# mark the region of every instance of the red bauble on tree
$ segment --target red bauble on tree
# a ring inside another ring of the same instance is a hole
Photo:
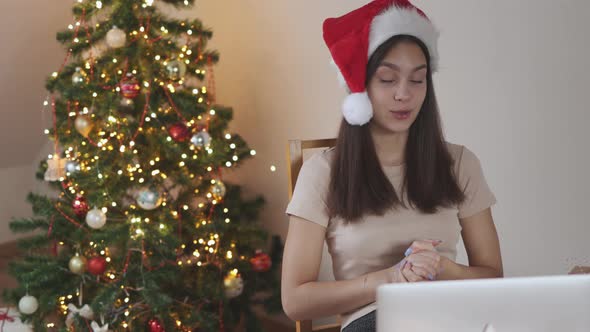
[[[153,318],[148,321],[148,330],[151,332],[165,332],[164,328],[161,324],[158,319],[154,318]]]
[[[127,73],[126,77],[120,82],[120,86],[121,94],[123,97],[129,99],[133,99],[139,95],[141,87],[134,76],[130,73]]]
[[[257,272],[265,272],[269,270],[271,268],[272,264],[271,259],[269,255],[259,250],[257,250],[255,255],[251,258],[250,257],[250,262],[253,270]]]
[[[84,218],[89,210],[89,207],[85,197],[78,195],[74,200],[72,203],[72,207],[75,214],[80,218]]]
[[[87,263],[87,268],[88,272],[94,275],[102,275],[106,270],[107,262],[105,258],[101,256],[96,256],[91,258],[90,258]]]
[[[168,128],[168,132],[170,136],[174,141],[178,142],[182,142],[186,141],[189,138],[190,134],[190,130],[184,123],[180,122],[173,125]]]

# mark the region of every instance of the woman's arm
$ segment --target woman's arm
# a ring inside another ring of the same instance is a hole
[[[438,280],[470,279],[481,278],[492,278],[503,277],[503,268],[498,235],[494,223],[490,207],[489,208],[473,216],[467,218],[459,219],[462,227],[462,235],[469,261],[469,266],[462,265],[454,262],[445,257],[441,257],[442,273],[438,275]]]
[[[399,269],[388,269],[370,273],[355,279],[339,281],[317,281],[326,231],[324,227],[295,216],[291,216],[283,256],[281,291],[283,308],[286,314],[293,320],[303,320],[332,315],[348,312],[375,301],[377,286],[401,278]]]

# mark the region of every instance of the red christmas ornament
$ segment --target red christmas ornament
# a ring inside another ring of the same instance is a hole
[[[173,125],[168,128],[168,132],[170,136],[174,141],[178,142],[182,142],[186,141],[189,138],[190,134],[190,130],[184,123],[180,122]]]
[[[107,262],[105,258],[101,256],[97,256],[90,258],[87,263],[87,271],[94,275],[102,275],[106,270],[106,268]]]
[[[154,318],[153,318],[148,321],[148,328],[150,332],[165,332],[165,331],[158,319]]]
[[[265,272],[269,270],[272,264],[271,259],[269,255],[261,251],[257,251],[255,255],[251,258],[250,257],[250,262],[253,270],[257,272]]]
[[[127,73],[127,76],[120,82],[120,86],[121,94],[124,98],[131,99],[133,99],[138,96],[140,91],[141,87],[134,76],[130,73]]]
[[[75,214],[80,218],[84,218],[89,210],[89,207],[85,197],[78,195],[74,200],[72,204],[72,208],[73,208]]]

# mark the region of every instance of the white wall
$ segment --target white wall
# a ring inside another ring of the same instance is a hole
[[[33,181],[34,173],[31,173],[31,167],[16,167],[0,169],[0,177],[2,185],[0,189],[0,243],[6,242],[15,238],[9,229],[9,222],[13,216],[30,216],[30,206],[26,203],[25,199]]]
[[[52,147],[48,142],[41,150],[37,156],[34,156],[35,160],[33,164],[6,168],[0,168],[0,198],[0,243],[9,242],[14,240],[21,235],[13,234],[9,228],[9,222],[14,218],[33,217],[31,205],[26,200],[26,196],[30,191],[40,194],[45,194],[55,196],[55,192],[52,191],[45,182],[37,180],[35,176],[40,160],[46,159]]]
[[[64,60],[65,54],[61,46],[55,39],[56,32],[65,28],[73,21],[71,11],[72,1],[60,1],[30,0],[26,1],[4,0],[0,2],[0,40],[3,46],[0,56],[0,211],[0,243],[14,240],[15,236],[9,231],[8,224],[13,217],[25,217],[31,215],[31,206],[25,201],[28,191],[47,190],[45,184],[36,181],[35,175],[39,160],[48,156],[43,147],[46,137],[42,132],[50,118],[48,111],[42,112],[42,102],[46,99],[45,79],[50,73],[57,70]]]
[[[450,141],[469,146],[481,159],[487,178],[499,201],[494,213],[502,244],[506,274],[510,276],[566,273],[573,264],[590,263],[590,223],[587,216],[586,200],[590,198],[590,177],[585,174],[590,167],[589,150],[586,145],[590,138],[585,129],[590,120],[590,110],[585,102],[585,91],[588,87],[590,49],[585,32],[590,30],[587,20],[590,3],[582,0],[461,1],[457,0],[437,1],[415,0],[416,4],[429,14],[442,31],[440,42],[441,69],[434,79],[447,136]],[[214,30],[212,45],[221,52],[221,63],[215,70],[219,101],[235,107],[233,127],[258,151],[258,155],[235,174],[251,193],[262,192],[269,201],[262,217],[270,230],[285,235],[287,226],[284,210],[287,203],[287,185],[285,153],[286,141],[291,138],[320,138],[334,136],[340,119],[339,106],[343,93],[328,62],[329,56],[321,38],[321,23],[324,18],[341,14],[368,2],[364,0],[326,0],[272,1],[238,0],[230,1],[200,0],[191,12]],[[277,165],[277,173],[269,172],[270,165]]]

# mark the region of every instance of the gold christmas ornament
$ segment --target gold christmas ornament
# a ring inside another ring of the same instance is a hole
[[[93,127],[93,124],[88,116],[84,115],[78,115],[75,120],[75,124],[74,124],[77,131],[84,137],[88,137],[88,135],[91,131]]]
[[[76,274],[82,274],[84,273],[86,269],[87,261],[85,257],[78,254],[77,254],[69,260],[69,267],[70,271]]]
[[[234,271],[230,271],[224,279],[224,285],[225,295],[229,298],[233,298],[238,296],[242,294],[244,286],[243,280],[239,274]]]

